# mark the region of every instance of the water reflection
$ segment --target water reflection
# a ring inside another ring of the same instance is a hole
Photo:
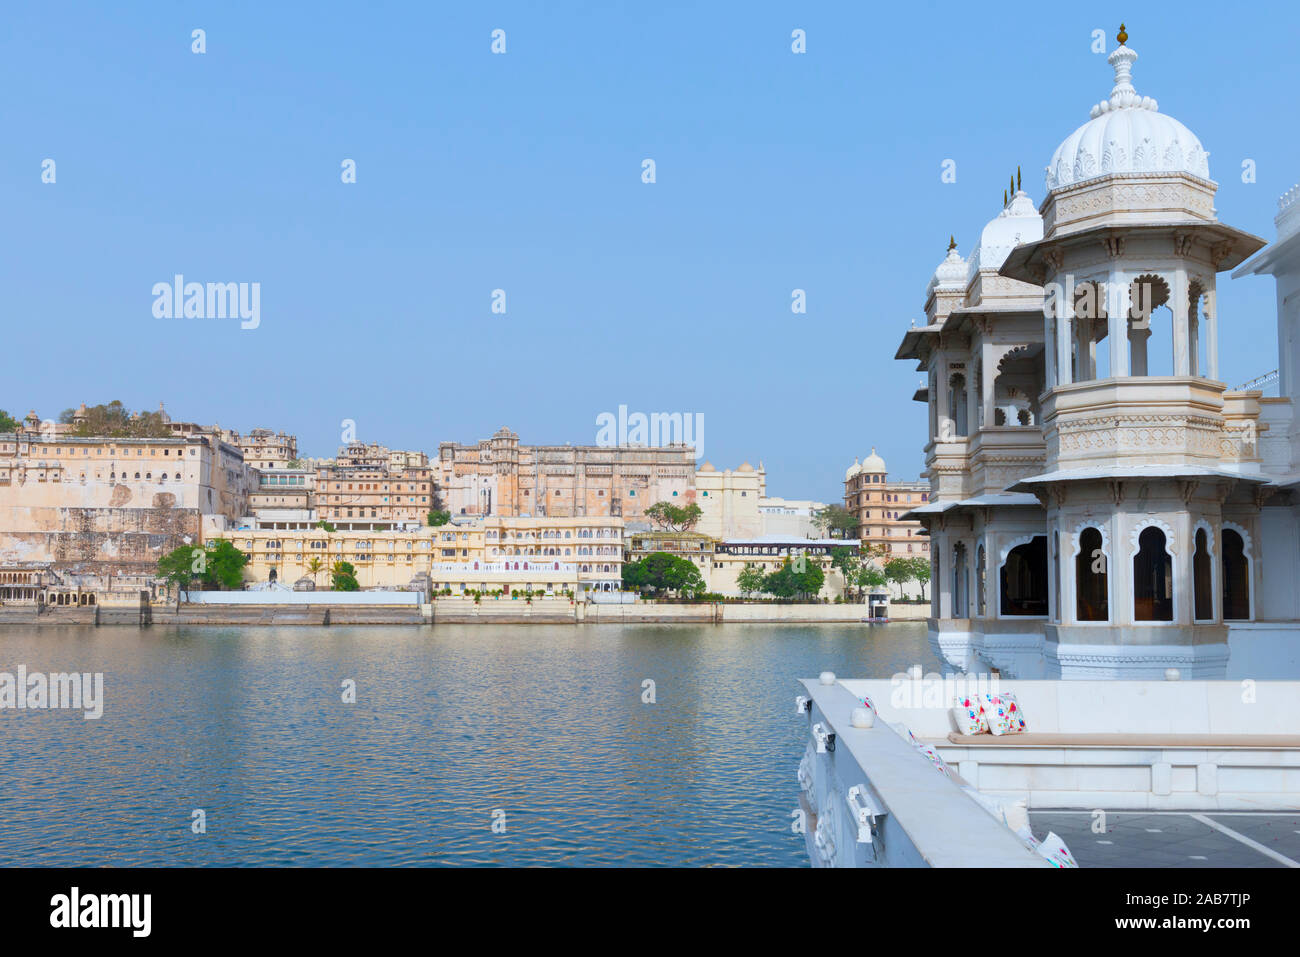
[[[89,865],[797,865],[804,864],[802,840],[791,834],[789,812],[797,803],[794,770],[806,731],[793,714],[794,679],[829,669],[846,676],[888,676],[914,664],[937,669],[921,622],[885,626],[452,626],[392,628],[0,628],[0,670],[105,672],[105,716],[88,722],[77,712],[0,711],[0,864]],[[207,813],[207,834],[190,833],[191,810]],[[642,704],[642,681],[654,680],[657,704]],[[344,679],[356,681],[356,704],[342,702]],[[505,834],[492,833],[493,811],[504,811]]]

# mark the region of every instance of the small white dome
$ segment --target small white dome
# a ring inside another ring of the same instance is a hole
[[[1041,240],[1044,234],[1043,221],[1032,199],[1022,190],[1018,190],[1008,205],[984,227],[978,246],[970,258],[970,277],[982,269],[999,269],[1016,245]]]
[[[1094,178],[1117,173],[1187,173],[1209,180],[1208,154],[1197,137],[1178,120],[1159,112],[1156,99],[1138,94],[1131,83],[1131,66],[1138,54],[1122,43],[1107,59],[1115,71],[1115,85],[1109,98],[1092,107],[1090,120],[1076,130],[1059,146],[1046,170],[1046,186],[1051,190]]]
[[[857,458],[855,458],[855,462],[846,470],[845,477],[846,482],[861,472],[861,467]]]
[[[948,252],[944,260],[940,263],[927,287],[927,294],[937,289],[948,291],[964,291],[968,268],[966,261],[957,251],[954,239],[950,244]]]
[[[886,463],[881,457],[877,455],[875,447],[873,447],[870,455],[865,458],[862,463],[861,471],[865,473],[887,473]]]

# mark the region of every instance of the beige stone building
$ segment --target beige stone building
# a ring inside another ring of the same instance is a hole
[[[830,565],[833,548],[848,547],[855,552],[859,549],[858,542],[822,539],[786,538],[780,536],[722,540],[697,531],[646,531],[627,533],[626,561],[639,561],[656,552],[666,552],[692,561],[699,570],[707,591],[734,598],[742,595],[737,578],[748,563],[767,573],[777,571],[787,558],[794,560],[800,559],[818,564],[826,577],[819,597],[831,600],[844,594],[843,575]]]
[[[708,461],[695,472],[695,502],[701,506],[702,518],[694,530],[721,539],[771,537],[796,540],[816,538],[819,534],[813,522],[817,512],[826,507],[824,503],[807,500],[797,500],[769,497],[766,488],[766,474],[762,462],[756,469],[746,461],[735,469],[718,470]]]
[[[256,428],[246,435],[228,431],[222,436],[225,441],[240,448],[247,466],[260,470],[288,469],[298,457],[296,436],[263,428]]]
[[[149,438],[92,437],[58,434],[48,429],[0,435],[0,574],[21,574],[40,569],[45,585],[80,589],[89,593],[148,587],[160,557],[178,546],[200,540],[205,515],[219,526],[247,513],[250,474],[238,448],[209,435]]]
[[[425,524],[434,502],[433,472],[428,466],[390,470],[386,456],[382,466],[325,466],[318,470],[316,481],[316,510],[319,517],[338,527],[351,529]]]
[[[720,471],[707,461],[694,473],[695,493],[694,502],[700,506],[702,514],[695,531],[719,539],[732,536],[753,537],[763,534],[763,518],[760,512],[760,502],[766,494],[766,476],[762,463],[757,470],[747,461],[734,470],[728,469]]]
[[[874,449],[860,464],[856,459],[846,472],[844,507],[857,516],[861,542],[888,560],[897,557],[929,556],[929,539],[921,523],[915,520],[901,518],[906,513],[929,500],[930,485],[923,482],[889,482],[886,464]]]
[[[437,488],[444,506],[454,516],[620,517],[629,520],[640,519],[646,507],[662,500],[681,503],[691,500],[695,470],[694,450],[686,446],[657,447],[521,446],[517,435],[504,427],[490,438],[471,445],[441,442],[435,467]]]
[[[434,591],[450,588],[455,595],[475,590],[575,592],[618,590],[623,559],[622,521],[609,518],[554,519],[497,516],[436,527],[341,530],[331,533],[318,529],[279,531],[261,528],[229,531],[219,534],[251,557],[244,574],[248,582],[294,585],[305,577],[319,588],[329,588],[331,567],[341,560],[353,565],[362,589],[404,589],[427,581]],[[317,570],[312,571],[312,559],[320,561]]]

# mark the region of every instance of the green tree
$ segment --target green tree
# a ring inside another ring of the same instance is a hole
[[[317,577],[324,567],[322,559],[318,556],[313,556],[306,564],[306,569],[311,576],[313,583],[317,583]]]
[[[204,579],[205,584],[225,590],[239,590],[243,583],[243,569],[248,564],[249,558],[228,540],[220,539],[206,546],[206,559],[207,569]]]
[[[664,582],[668,589],[676,592],[684,597],[693,597],[705,591],[705,583],[695,563],[683,557],[676,557],[666,571]]]
[[[748,596],[762,592],[765,576],[761,568],[754,563],[746,562],[741,570],[737,575],[737,585],[743,594]]]
[[[643,561],[626,562],[622,567],[622,582],[624,590],[641,592],[647,585],[645,566]]]
[[[193,580],[202,576],[206,568],[206,551],[199,545],[183,545],[162,556],[157,563],[157,576],[166,580],[176,595],[178,610],[182,590],[187,590]]]
[[[427,516],[427,525],[431,527],[438,527],[447,524],[450,520],[450,513],[447,511],[435,509],[430,511]]]
[[[352,592],[361,590],[356,577],[356,568],[350,563],[341,560],[334,563],[331,574],[333,590]]]
[[[914,580],[915,574],[909,559],[901,558],[893,558],[886,563],[883,569],[885,577],[889,582],[896,585],[900,596],[903,592],[903,588],[907,582]]]
[[[7,434],[16,432],[21,427],[21,423],[4,411],[0,409],[0,434]]]
[[[661,528],[677,532],[687,531],[695,527],[702,516],[702,510],[698,504],[692,503],[683,507],[676,506],[666,501],[662,501],[649,506],[645,511],[645,516]]]
[[[697,567],[690,560],[664,552],[655,552],[638,561],[624,564],[622,574],[624,586],[629,589],[648,591],[658,594],[674,592],[687,597],[698,594],[704,590],[704,583]]]
[[[179,594],[182,589],[188,589],[196,580],[203,588],[229,590],[238,590],[243,584],[243,570],[249,558],[228,540],[221,539],[203,546],[195,545],[183,545],[160,557],[156,573],[176,589],[179,607]]]
[[[853,549],[847,546],[838,546],[832,549],[831,566],[841,572],[845,582],[845,601],[852,600],[852,589],[857,585],[862,566],[862,561],[859,555],[855,553]]]
[[[856,514],[841,506],[832,504],[818,511],[813,518],[814,525],[827,537],[849,539],[857,537],[859,523]]]
[[[860,590],[879,588],[885,585],[887,581],[886,572],[873,562],[867,562],[859,569],[856,579],[856,583]]]
[[[336,527],[323,519],[320,519],[315,526],[329,533],[333,533],[336,531]]]
[[[926,587],[931,579],[931,563],[928,557],[920,556],[916,556],[907,560],[911,563],[913,579],[920,583],[922,590],[922,599],[927,598],[926,591]]]
[[[70,433],[79,436],[149,437],[167,437],[171,435],[171,429],[164,420],[162,412],[133,412],[117,400],[86,408],[85,420]],[[58,417],[63,424],[72,424],[78,410],[66,409]]]

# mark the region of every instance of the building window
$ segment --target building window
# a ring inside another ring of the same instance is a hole
[[[1139,549],[1133,558],[1134,618],[1139,621],[1173,621],[1172,571],[1172,557],[1168,554],[1166,536],[1162,530],[1154,526],[1149,526],[1140,533],[1138,541]]]
[[[976,553],[977,608],[977,612],[980,617],[985,616],[986,600],[986,556],[984,544],[980,543],[977,548]],[[912,552],[912,546],[909,542],[907,552]]]
[[[1047,536],[1035,536],[1030,542],[1019,545],[1011,549],[1000,571],[1000,609],[1003,616],[1046,616],[1048,609]]]
[[[1213,608],[1212,567],[1208,544],[1208,536],[1204,527],[1196,530],[1194,545],[1193,568],[1194,602],[1194,618],[1201,621],[1212,620],[1214,616]]]
[[[952,585],[953,605],[953,618],[969,618],[968,603],[968,588],[966,548],[965,543],[958,542],[954,549],[953,558],[953,581]]]
[[[1223,541],[1223,616],[1225,620],[1248,620],[1250,616],[1249,560],[1245,554],[1245,547],[1242,535],[1233,529],[1225,528],[1222,533]]]
[[[1107,558],[1102,549],[1103,542],[1100,530],[1089,526],[1080,533],[1075,575],[1076,593],[1076,617],[1078,621],[1108,621],[1108,591]]]

